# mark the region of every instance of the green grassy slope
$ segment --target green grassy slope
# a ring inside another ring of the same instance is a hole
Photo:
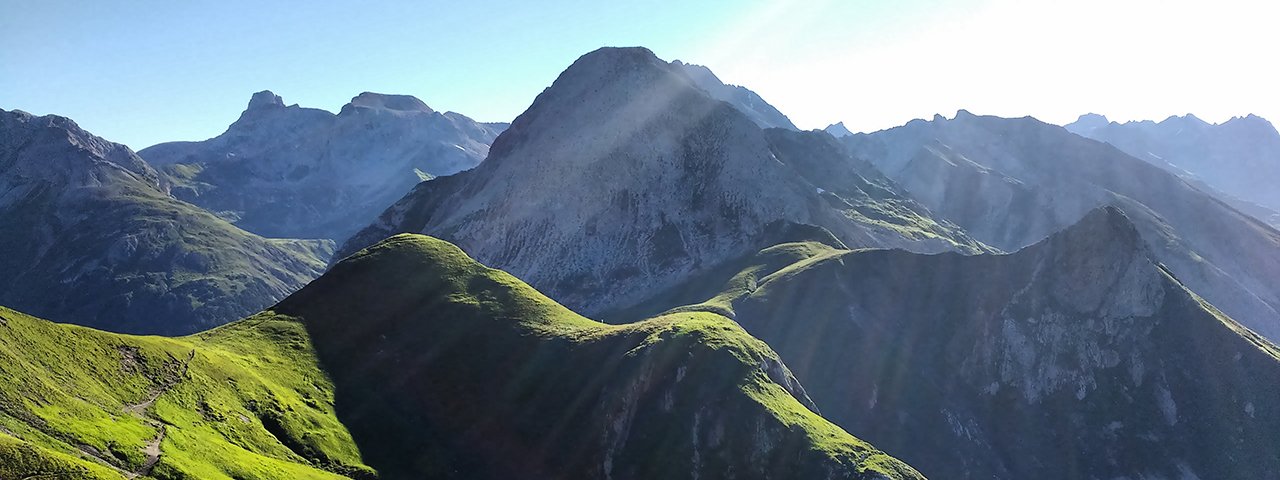
[[[446,242],[419,235],[398,235],[344,260],[323,277],[278,305],[275,311],[302,319],[311,332],[321,359],[336,383],[338,412],[365,453],[366,460],[385,475],[400,478],[728,478],[915,478],[915,471],[844,432],[805,407],[807,398],[770,348],[722,316],[703,312],[666,315],[623,326],[605,325],[574,314],[508,274],[482,266]]]
[[[359,451],[333,412],[333,386],[318,368],[303,326],[294,321],[265,313],[197,336],[176,339],[122,335],[54,323],[0,308],[0,411],[0,478],[20,478],[37,473],[60,473],[75,478],[120,478],[142,473],[158,478],[239,479],[343,478],[339,474],[372,473],[361,463]]]
[[[815,414],[808,396],[772,350],[723,316],[704,312],[674,313],[623,326],[601,324],[573,313],[508,274],[482,266],[448,243],[417,235],[399,235],[355,255],[272,310],[192,337],[172,338],[121,335],[41,320],[4,308],[0,314],[0,479],[42,474],[109,479],[139,476],[166,479],[420,478],[921,478],[915,471]]]

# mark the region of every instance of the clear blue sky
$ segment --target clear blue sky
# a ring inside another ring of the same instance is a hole
[[[162,141],[204,139],[221,133],[246,105],[251,92],[270,88],[288,102],[335,111],[360,91],[413,94],[438,110],[453,110],[483,121],[510,121],[577,56],[604,45],[644,45],[662,57],[707,64],[725,80],[753,88],[807,129],[844,119],[855,130],[872,130],[959,108],[1001,115],[1035,115],[1048,121],[1065,122],[1088,110],[1121,119],[1154,118],[1191,111],[1213,121],[1250,112],[1280,115],[1274,70],[1275,12],[1267,3],[1228,0],[1210,8],[1195,2],[1145,0],[1057,2],[1031,0],[895,1],[806,0],[661,2],[535,1],[441,2],[126,1],[0,0],[0,108],[69,116],[94,133],[138,149]]]

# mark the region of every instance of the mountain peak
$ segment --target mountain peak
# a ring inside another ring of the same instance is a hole
[[[285,106],[281,96],[275,94],[269,90],[263,90],[253,94],[248,105],[247,110],[254,110],[279,107]]]
[[[714,99],[728,103],[745,115],[761,128],[782,128],[790,130],[799,130],[785,115],[767,102],[756,93],[742,86],[726,84],[721,80],[706,66],[686,63],[676,60],[669,63],[674,70],[682,72],[699,88],[706,92]]]
[[[362,92],[341,109],[341,113],[349,113],[357,108],[364,108],[378,110],[384,110],[396,112],[435,113],[432,109],[420,99],[410,95],[383,94],[371,92]]]
[[[1110,124],[1109,119],[1103,115],[1094,113],[1087,113],[1079,116],[1075,122],[1064,125],[1064,128],[1073,133],[1080,135],[1087,136],[1091,133]]]
[[[1144,248],[1144,244],[1135,225],[1125,213],[1115,206],[1107,205],[1090,211],[1073,225],[1056,234],[1049,237],[1050,242],[1057,237],[1061,237],[1060,241],[1066,245],[1076,247],[1099,246],[1129,250],[1136,250]]]
[[[1078,123],[1100,123],[1104,124],[1109,123],[1109,119],[1105,115],[1093,113],[1086,113],[1079,116],[1076,121]]]
[[[1265,135],[1269,133],[1275,135],[1276,130],[1272,123],[1266,119],[1257,115],[1251,113],[1244,116],[1240,116],[1232,117],[1221,125],[1243,126],[1258,131],[1259,134]]]
[[[824,130],[828,133],[837,138],[853,135],[853,132],[848,129],[842,122],[837,122],[826,127]]]
[[[646,47],[602,47],[583,55],[574,63],[583,65],[600,64],[657,63],[665,63]]]

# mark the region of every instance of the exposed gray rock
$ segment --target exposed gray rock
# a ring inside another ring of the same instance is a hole
[[[323,110],[286,106],[280,97],[266,90],[253,95],[246,111],[222,135],[202,142],[173,142],[153,146],[139,152],[148,161],[161,167],[172,195],[211,210],[248,231],[271,237],[346,239],[422,180],[456,173],[476,166],[488,153],[488,146],[506,125],[480,123],[457,113],[437,113],[416,97],[362,92],[335,115]]]
[[[701,65],[689,64],[676,60],[671,64],[685,72],[698,88],[702,89],[714,98],[728,103],[741,112],[761,128],[782,128],[790,130],[799,130],[796,126],[782,113],[754,92],[742,86],[724,84],[709,68]]]
[[[854,133],[847,128],[842,121],[828,126],[823,130],[837,138],[853,135]]]
[[[476,169],[423,183],[340,249],[339,258],[400,232],[422,232],[453,242],[483,262],[507,270],[566,305],[591,314],[629,305],[695,272],[758,248],[756,241],[777,223],[817,225],[849,246],[896,247],[928,252],[955,250],[976,252],[984,248],[951,225],[930,219],[924,209],[899,196],[886,178],[866,179],[836,141],[822,132],[763,131],[729,104],[715,100],[693,82],[682,67],[666,63],[642,48],[606,48],[587,54],[570,66],[494,143],[489,158]]]

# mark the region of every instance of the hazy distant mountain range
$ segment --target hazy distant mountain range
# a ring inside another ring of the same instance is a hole
[[[93,136],[66,118],[0,111],[0,317],[0,478],[448,479],[917,479],[1111,479],[1280,478],[1280,410],[1280,313],[1280,233],[1268,222],[1275,128],[1253,116],[1213,126],[1190,117],[1120,125],[1090,115],[1067,127],[960,112],[873,133],[852,133],[841,124],[806,132],[746,87],[725,85],[707,67],[663,60],[644,48],[601,48],[576,60],[508,126],[435,111],[413,96],[362,93],[336,113],[287,105],[272,92],[259,92],[225,133],[206,141],[163,143],[140,152]],[[125,333],[197,334],[184,337],[141,337],[54,323],[37,317]]]
[[[1234,209],[1175,176],[1102,143],[1086,139],[1031,118],[1011,119],[973,115],[962,111],[953,119],[916,120],[898,128],[843,138],[856,155],[867,158],[933,213],[962,227],[976,239],[1009,252],[1025,247],[1077,221],[1086,212],[1103,204],[1120,207],[1137,226],[1158,261],[1164,264],[1186,285],[1232,317],[1269,338],[1280,338],[1280,285],[1272,280],[1280,277],[1280,232]]]
[[[1160,122],[1146,121],[1120,123],[1110,122],[1102,115],[1088,114],[1065,127],[1074,133],[1109,143],[1131,155],[1205,186],[1203,190],[1214,193],[1237,208],[1275,226],[1280,224],[1280,190],[1275,187],[1280,181],[1280,134],[1270,122],[1253,114],[1233,118],[1221,124],[1210,124],[1192,115],[1170,117]]]

